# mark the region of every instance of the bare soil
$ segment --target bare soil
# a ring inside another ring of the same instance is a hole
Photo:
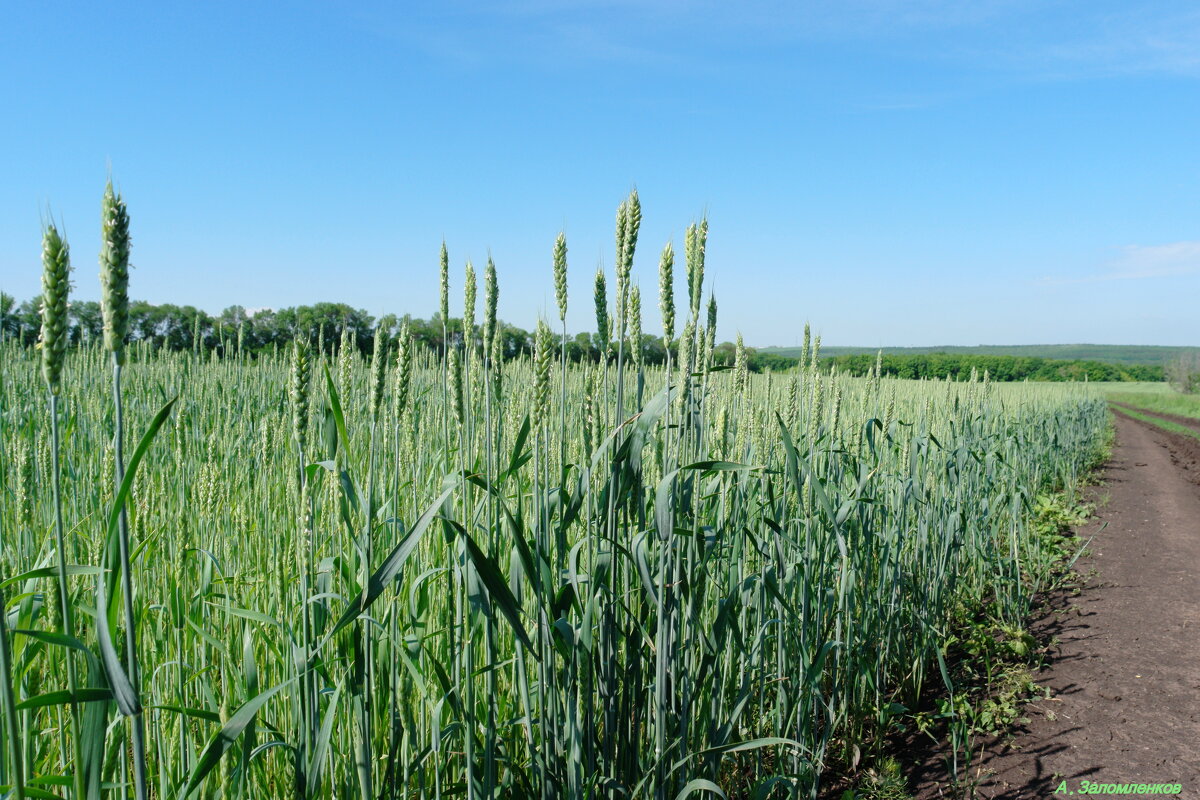
[[[1119,409],[1126,409],[1133,410],[1145,415],[1174,422],[1196,431],[1200,433],[1200,419],[1184,416],[1149,410],[1125,403],[1113,401],[1109,401],[1111,406],[1115,406]]]
[[[1104,467],[1102,484],[1092,491],[1098,513],[1077,533],[1095,539],[1076,569],[1091,577],[1079,594],[1051,597],[1048,612],[1032,626],[1036,634],[1055,643],[1047,666],[1036,679],[1051,692],[1050,700],[1037,700],[1025,709],[1026,720],[1012,735],[989,742],[970,770],[978,795],[987,798],[1050,798],[1065,779],[1069,790],[1078,791],[1083,780],[1095,783],[1180,783],[1180,797],[1200,797],[1200,441],[1169,433],[1116,412],[1116,439],[1111,459]],[[926,761],[912,776],[919,798],[939,797],[948,793],[936,764]]]

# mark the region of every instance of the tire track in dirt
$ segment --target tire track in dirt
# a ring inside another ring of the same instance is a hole
[[[1175,466],[1186,473],[1186,478],[1200,486],[1200,440],[1173,432],[1162,430],[1123,413],[1126,408],[1144,415],[1182,424],[1200,433],[1200,420],[1152,412],[1123,404],[1112,404],[1119,407],[1114,408],[1115,416],[1132,421],[1166,437],[1165,445]]]
[[[1110,400],[1109,404],[1118,408],[1137,412],[1149,416],[1169,421],[1183,426],[1200,433],[1200,419],[1151,410],[1121,402]]]
[[[1159,430],[1121,414],[1115,414],[1116,438],[1112,457],[1103,469],[1103,485],[1091,491],[1099,506],[1095,516],[1078,533],[1095,539],[1076,569],[1099,573],[1078,596],[1053,598],[1052,609],[1033,629],[1058,640],[1049,665],[1036,679],[1051,690],[1051,699],[1034,701],[1025,711],[1028,722],[1011,737],[991,743],[971,770],[980,796],[990,798],[1050,798],[1065,779],[1068,789],[1078,791],[1082,779],[1097,783],[1181,783],[1180,797],[1200,797],[1200,491],[1194,470],[1180,468],[1200,452],[1200,442]],[[926,784],[919,795],[936,797],[941,791]]]

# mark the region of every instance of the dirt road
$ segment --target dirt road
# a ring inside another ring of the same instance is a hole
[[[1052,690],[1052,700],[1038,700],[1026,711],[1029,722],[1007,743],[994,743],[978,765],[979,795],[991,798],[1049,798],[1065,779],[1068,789],[1078,791],[1083,780],[1098,783],[1180,783],[1182,797],[1200,797],[1200,497],[1199,442],[1160,431],[1117,412],[1115,448],[1094,496],[1101,504],[1094,519],[1079,533],[1096,538],[1078,569],[1097,573],[1079,596],[1063,600],[1038,626],[1059,639],[1050,667],[1038,679]]]
[[[1200,421],[1194,418],[1143,409],[1122,402],[1110,401],[1110,405],[1119,409],[1128,409],[1146,415],[1173,422],[1196,431],[1200,432]]]

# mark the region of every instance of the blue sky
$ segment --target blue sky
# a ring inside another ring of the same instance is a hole
[[[569,238],[571,330],[592,328],[591,280],[598,263],[611,270],[613,215],[620,200],[636,184],[645,212],[635,273],[645,295],[655,296],[658,250],[704,212],[710,216],[708,274],[720,305],[720,338],[742,332],[750,345],[794,344],[807,319],[829,344],[886,345],[1078,342],[1200,345],[1200,10],[1191,2],[860,0],[722,3],[683,0],[390,3],[362,0],[348,3],[256,3],[7,3],[0,12],[0,153],[0,288],[23,299],[38,292],[41,223],[48,211],[64,225],[74,252],[76,296],[95,300],[100,197],[109,165],[129,204],[134,233],[133,295],[155,302],[191,303],[215,312],[235,303],[254,309],[338,299],[371,311],[428,315],[436,308],[438,246],[447,239],[456,297],[467,257],[480,267],[491,251],[500,273],[500,316],[524,327],[553,312],[550,250],[560,228]]]

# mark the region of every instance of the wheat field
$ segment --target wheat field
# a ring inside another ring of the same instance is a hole
[[[705,294],[706,221],[690,227],[677,270],[670,246],[658,257],[656,315],[632,278],[641,208],[633,195],[618,212],[615,268],[595,284],[602,362],[569,364],[564,355],[567,251],[563,238],[546,254],[560,319],[539,323],[532,357],[500,359],[495,348],[500,277],[490,261],[483,277],[482,317],[473,268],[463,280],[465,337],[442,352],[415,347],[403,331],[379,331],[369,354],[307,330],[280,352],[166,352],[128,341],[120,319],[128,283],[128,215],[111,192],[105,200],[105,341],[67,349],[55,331],[67,302],[66,244],[49,242],[42,348],[0,342],[0,542],[4,786],[10,797],[309,798],[557,798],[814,797],[830,765],[852,763],[933,684],[953,698],[943,647],[955,624],[980,613],[1019,625],[1048,575],[1049,555],[1031,529],[1032,503],[1039,491],[1074,486],[1105,440],[1105,400],[1087,385],[923,382],[830,375],[814,342],[796,371],[761,374],[713,366],[716,307]],[[672,343],[667,366],[645,366],[638,351],[643,326]],[[442,320],[458,304],[442,258]],[[956,754],[967,747],[951,710],[945,720]]]

